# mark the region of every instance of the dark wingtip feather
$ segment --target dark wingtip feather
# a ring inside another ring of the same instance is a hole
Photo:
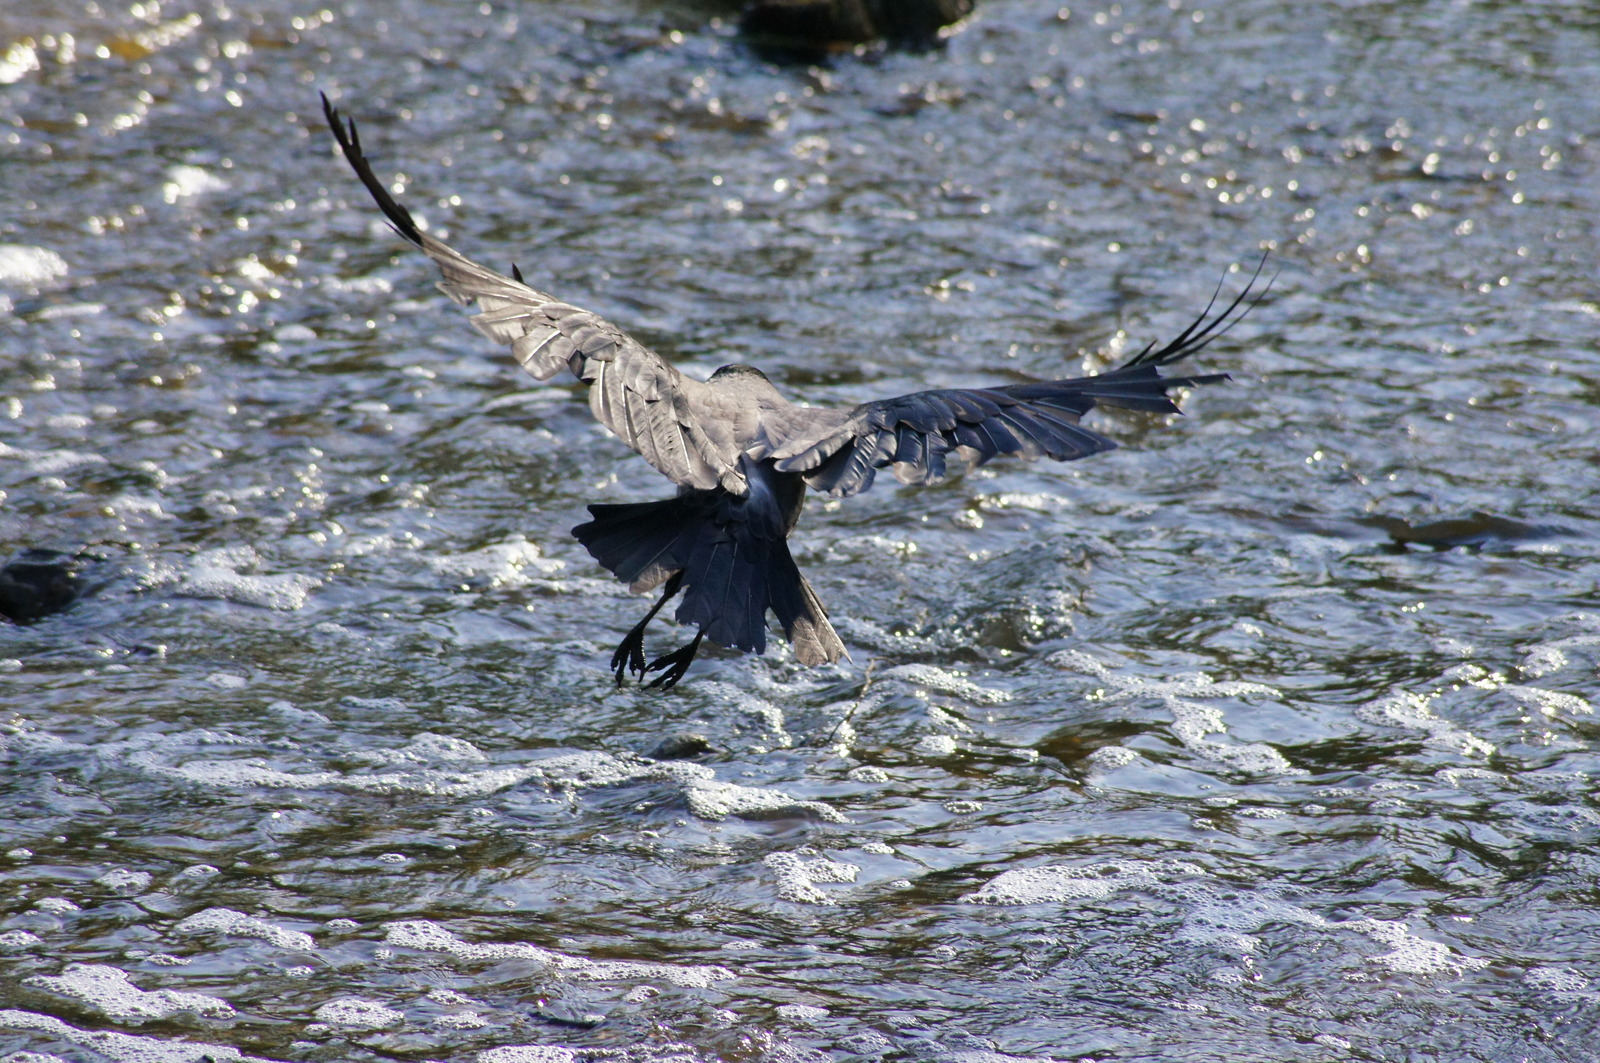
[[[1158,349],[1154,341],[1118,368],[1127,369],[1142,366],[1163,366],[1195,354],[1226,333],[1260,303],[1270,291],[1277,274],[1270,277],[1259,293],[1251,297],[1269,256],[1269,252],[1264,252],[1248,283],[1215,318],[1211,318],[1211,312],[1219,298],[1226,275],[1222,278],[1207,305],[1198,317],[1175,338]]]
[[[511,272],[513,279],[520,283],[525,283],[524,278],[520,271],[519,267],[513,262],[511,265]]]
[[[406,208],[398,203],[375,175],[362,150],[354,119],[343,118],[325,94],[321,93],[324,115],[344,156],[385,215],[403,237],[419,247],[423,244],[420,230]]]

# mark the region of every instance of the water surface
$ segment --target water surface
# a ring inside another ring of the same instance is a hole
[[[100,589],[60,617],[0,631],[0,1051],[20,1059],[519,1060],[1590,1060],[1600,1039],[1600,805],[1594,799],[1600,654],[1595,454],[1600,450],[1596,16],[1568,5],[986,2],[941,52],[847,54],[820,68],[768,64],[706,3],[9,3],[0,17],[0,551],[92,548]],[[895,486],[808,509],[794,546],[853,654],[837,668],[709,651],[671,695],[612,688],[608,652],[644,609],[566,535],[590,502],[662,498],[666,482],[592,422],[574,384],[525,378],[432,288],[433,269],[385,228],[320,126],[318,90],[360,121],[369,154],[416,214],[466,252],[610,317],[696,375],[746,360],[804,401],[842,404],[922,388],[1078,375],[1169,335],[1270,249],[1273,294],[1195,364],[1234,379],[1186,396],[1186,417],[1095,416],[1123,449],[1076,465],[1000,463],[928,490]],[[665,763],[638,756],[673,732],[701,734],[714,751]]]

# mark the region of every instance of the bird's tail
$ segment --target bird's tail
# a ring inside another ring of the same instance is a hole
[[[573,533],[597,561],[637,591],[650,590],[680,571],[683,597],[675,615],[678,622],[697,626],[704,636],[725,647],[761,653],[766,647],[766,613],[770,608],[777,616],[800,662],[809,665],[833,662],[846,652],[822,605],[790,555],[782,519],[770,495],[756,490],[742,498],[719,489],[688,492],[672,499],[646,503],[589,505],[593,519],[573,529]]]

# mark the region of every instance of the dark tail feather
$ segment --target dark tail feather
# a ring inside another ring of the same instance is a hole
[[[770,570],[771,606],[781,624],[798,660],[805,665],[831,663],[848,654],[842,642],[828,620],[826,611],[805,577],[801,574],[788,549],[783,542]]]
[[[809,665],[833,662],[845,654],[845,648],[827,620],[826,612],[790,555],[781,523],[749,509],[762,504],[717,491],[694,492],[658,502],[589,505],[593,519],[572,532],[601,565],[638,590],[650,590],[677,572],[683,572],[681,601],[675,615],[678,622],[697,626],[704,636],[725,647],[761,653],[766,647],[768,609],[776,614],[800,662]]]
[[[694,506],[692,495],[655,502],[620,504],[593,504],[588,507],[594,519],[572,529],[573,534],[599,563],[636,591],[650,590],[662,583],[675,571],[683,569],[704,522],[703,506]]]
[[[719,527],[711,524],[696,542],[684,570],[684,597],[675,615],[680,623],[697,625],[708,637],[722,646],[762,653],[766,644],[766,614],[768,607],[768,575],[774,545],[783,546],[750,534],[744,522],[732,522]]]

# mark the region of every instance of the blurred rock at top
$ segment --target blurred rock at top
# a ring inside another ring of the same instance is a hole
[[[940,30],[970,14],[976,0],[753,0],[746,6],[740,27],[752,43],[762,48],[799,57],[846,48],[883,39],[892,45],[915,48],[930,47],[938,42]]]

